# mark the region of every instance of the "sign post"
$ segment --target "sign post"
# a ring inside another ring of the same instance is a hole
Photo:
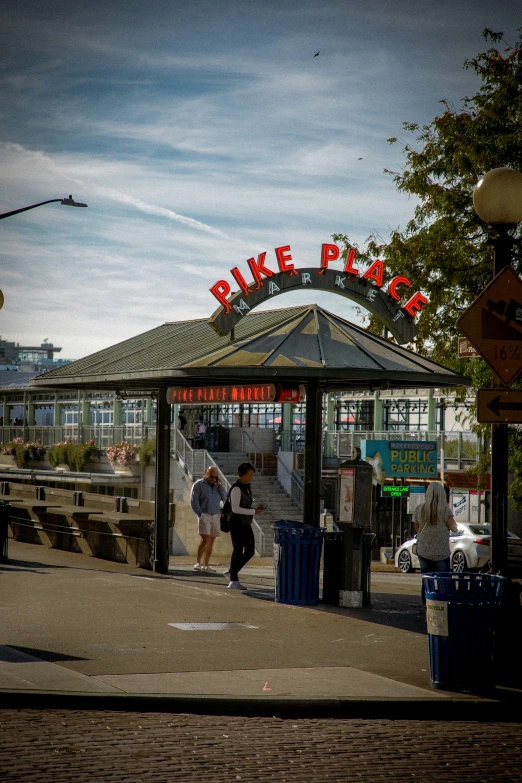
[[[498,378],[497,387],[508,386],[522,372],[522,282],[511,267],[510,244],[501,233],[494,241],[493,279],[457,322],[460,329],[479,352]],[[490,398],[481,408],[483,416],[499,413],[491,427],[491,492],[492,508],[491,565],[493,571],[503,573],[507,572],[507,528],[509,449],[508,419],[500,418],[501,406],[505,410],[507,405],[516,403],[515,399],[502,401],[502,392],[497,403],[495,398]],[[512,414],[515,415],[516,409],[511,408]],[[481,395],[487,400],[487,395]]]

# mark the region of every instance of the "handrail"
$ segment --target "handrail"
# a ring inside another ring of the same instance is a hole
[[[243,430],[241,434],[241,449],[245,454],[244,439],[245,435],[249,439],[252,444],[254,448],[254,460],[256,469],[257,471],[257,446],[255,442],[252,438],[249,433]],[[261,455],[261,469],[260,474],[264,475],[264,452],[259,452]]]
[[[279,475],[279,467],[281,466],[290,480],[290,492],[289,494],[301,511],[303,511],[304,499],[304,482],[298,473],[294,470],[289,469],[278,453],[277,457],[278,469],[278,477]]]

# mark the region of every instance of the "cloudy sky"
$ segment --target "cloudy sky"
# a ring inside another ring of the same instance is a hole
[[[522,0],[223,0],[125,0],[82,0],[72,3],[26,0],[0,7],[0,212],[67,195],[88,203],[88,209],[70,209],[55,203],[0,221],[0,287],[6,296],[0,319],[1,338],[36,345],[46,338],[63,347],[62,357],[77,358],[168,321],[210,316],[217,304],[208,287],[237,265],[247,273],[246,258],[265,250],[272,261],[275,247],[290,243],[296,266],[318,265],[321,244],[340,231],[361,242],[372,232],[386,239],[393,228],[406,225],[415,204],[397,193],[383,168],[401,168],[400,148],[386,144],[388,136],[402,136],[402,121],[428,122],[441,110],[440,99],[457,102],[478,89],[474,74],[462,68],[462,60],[486,49],[481,33],[486,26],[503,32],[512,43],[522,22]],[[317,302],[353,320],[358,318],[347,300],[324,293]],[[273,303],[277,308],[310,301],[312,296],[295,292]]]

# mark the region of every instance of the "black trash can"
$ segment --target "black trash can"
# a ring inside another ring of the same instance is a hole
[[[370,586],[371,553],[375,537],[374,533],[365,533],[363,528],[350,525],[343,525],[341,530],[333,532],[326,532],[324,536],[323,585],[322,601],[328,604],[356,608],[369,604],[371,599]]]
[[[4,501],[0,503],[0,563],[4,563],[8,562],[8,528],[10,504]]]
[[[371,570],[372,550],[376,537],[376,533],[365,532],[362,537],[362,579],[363,605],[369,605],[371,602]]]
[[[428,639],[429,643],[431,685],[435,688],[455,691],[484,692],[491,690],[495,686],[494,651],[496,625],[505,577],[487,574],[443,572],[423,574],[426,595]]]
[[[363,528],[343,523],[342,528],[343,535],[342,558],[342,573],[339,597],[339,605],[346,608],[361,608],[363,603]]]
[[[275,587],[275,602],[296,605],[316,605],[319,600],[319,578],[320,562],[324,528],[315,528],[293,520],[280,520],[274,523]]]
[[[341,588],[342,581],[343,547],[343,531],[326,531],[324,535],[323,576],[322,603],[339,606],[339,592]]]

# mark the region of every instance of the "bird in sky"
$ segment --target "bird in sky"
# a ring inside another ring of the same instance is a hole
[[[364,158],[362,157],[358,157],[358,160],[362,160]]]
[[[314,57],[317,57],[320,53],[320,51],[317,51],[315,55],[314,53]]]

